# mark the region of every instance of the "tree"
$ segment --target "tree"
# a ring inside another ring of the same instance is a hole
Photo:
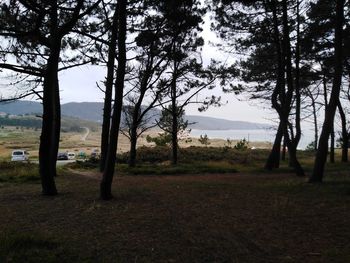
[[[83,1],[85,0],[72,1],[68,0],[64,1],[36,2],[25,0],[23,1],[7,1],[1,5],[0,14],[1,19],[0,21],[1,27],[0,36],[9,41],[1,42],[3,48],[7,44],[9,45],[1,50],[8,56],[13,56],[17,58],[18,64],[13,64],[7,62],[0,65],[2,67],[17,72],[37,77],[42,80],[42,98],[43,104],[42,129],[40,138],[39,159],[39,168],[42,186],[42,191],[44,195],[56,195],[57,191],[54,179],[56,175],[56,161],[58,149],[60,133],[60,105],[58,71],[72,67],[80,57],[71,58],[66,62],[70,63],[60,67],[62,60],[61,54],[62,50],[70,48],[75,49],[79,46],[79,41],[69,35],[75,26],[83,22],[83,18],[90,14],[97,6],[100,1]],[[81,61],[82,65],[89,62]],[[35,94],[39,93],[32,90]]]
[[[167,105],[169,106],[165,108],[161,111],[161,115],[157,121],[157,123],[158,127],[164,131],[166,136],[167,134],[171,136],[171,146],[173,151],[174,151],[174,147],[178,148],[177,138],[178,138],[180,134],[184,133],[186,131],[189,124],[187,120],[186,121],[184,117],[185,115],[185,110],[181,107],[176,107],[175,116],[176,114],[176,125],[177,125],[174,129],[174,117],[173,106],[171,105]],[[176,161],[174,164],[174,160],[172,160],[174,165],[175,164],[177,163],[177,155],[176,156]],[[176,138],[176,142],[174,145],[174,138]],[[177,154],[177,149],[176,148],[176,152]]]
[[[114,100],[113,109],[112,120],[109,137],[109,142],[105,167],[100,185],[100,195],[103,200],[110,200],[113,196],[111,190],[113,180],[116,158],[116,154],[118,139],[120,124],[123,101],[124,80],[126,71],[126,53],[127,13],[126,9],[127,5],[126,0],[118,0],[117,4],[118,20],[118,61],[118,65],[116,79],[114,86],[115,99]]]
[[[100,164],[99,168],[102,173],[104,171],[109,143],[111,115],[112,111],[112,95],[115,73],[115,65],[117,44],[118,26],[118,14],[117,10],[114,10],[113,18],[110,24],[108,18],[106,18],[109,28],[110,37],[108,43],[108,56],[106,65],[107,69],[107,74],[105,83],[105,87],[103,115],[102,127],[101,138],[101,149]]]
[[[130,139],[129,166],[135,166],[136,162],[136,147],[139,136],[148,129],[157,125],[151,122],[152,115],[151,110],[155,108],[161,102],[168,87],[166,81],[163,76],[166,72],[169,62],[168,54],[173,44],[172,40],[169,36],[164,23],[165,19],[161,13],[154,12],[160,3],[148,6],[148,15],[142,18],[139,26],[135,26],[140,31],[135,39],[136,45],[134,51],[137,55],[134,61],[134,69],[132,73],[134,75],[129,82],[131,88],[127,93],[127,100],[128,104],[124,109],[126,120],[124,130],[127,130],[123,133]]]
[[[298,162],[296,149],[301,136],[300,117],[301,94],[300,69],[300,45],[299,41],[301,18],[298,0],[296,7],[286,1],[229,1],[213,0],[213,9],[215,16],[215,22],[213,27],[221,38],[228,43],[230,48],[229,53],[239,54],[241,59],[232,65],[238,69],[239,73],[231,75],[242,83],[230,86],[229,90],[236,92],[250,94],[250,99],[270,100],[272,106],[277,112],[279,119],[279,123],[273,147],[264,168],[271,169],[279,167],[281,143],[283,137],[289,150],[290,162],[298,175],[303,175],[304,171]],[[296,39],[292,39],[292,35],[296,35]],[[292,20],[293,15],[296,19]]]
[[[200,135],[200,138],[198,139],[200,143],[206,146],[208,146],[210,143],[209,139],[207,135],[207,134],[202,135],[204,136]]]
[[[327,156],[328,148],[328,140],[333,126],[335,113],[336,109],[339,104],[340,86],[341,88],[343,65],[343,35],[344,13],[344,8],[345,0],[337,0],[336,3],[335,29],[334,50],[335,50],[334,57],[334,65],[335,69],[334,74],[333,85],[331,94],[327,110],[325,114],[325,119],[323,124],[322,131],[320,136],[319,145],[316,155],[316,157],[312,174],[309,180],[310,183],[321,182],[323,181],[324,168]]]
[[[203,69],[203,63],[199,53],[200,49],[203,44],[203,39],[199,37],[200,27],[203,22],[202,17],[205,14],[206,10],[200,7],[200,1],[189,1],[183,0],[179,1],[170,0],[162,2],[159,7],[159,12],[161,12],[165,18],[165,26],[172,43],[171,49],[168,55],[170,61],[169,68],[168,84],[169,88],[167,92],[169,100],[169,105],[163,106],[164,111],[168,112],[172,125],[170,130],[172,135],[172,164],[177,165],[178,141],[178,127],[181,126],[178,119],[180,118],[185,106],[189,104],[194,97],[204,89],[209,88],[213,88],[213,82],[216,80],[211,71]]]

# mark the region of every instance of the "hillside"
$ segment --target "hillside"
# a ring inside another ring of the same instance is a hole
[[[190,128],[204,130],[241,130],[264,129],[268,128],[270,125],[241,121],[235,121],[210,117],[193,115],[187,115],[186,119],[191,123]],[[63,116],[68,116],[85,120],[101,123],[102,119],[103,103],[97,102],[73,102],[69,103],[63,104],[61,110]],[[41,104],[37,102],[27,101],[16,101],[11,103],[1,104],[0,102],[0,112],[8,114],[18,115],[23,114],[34,114],[42,112]],[[160,113],[160,109],[153,109],[149,115],[151,123]]]

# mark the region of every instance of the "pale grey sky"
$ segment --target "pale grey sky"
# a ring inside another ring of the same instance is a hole
[[[100,82],[105,79],[106,71],[105,67],[93,66],[83,66],[83,67],[71,69],[71,70],[60,73],[61,99],[62,103],[72,102],[95,101],[103,102],[103,94],[96,86],[96,82]],[[198,105],[191,105],[187,107],[186,114],[193,115],[198,115],[229,119],[234,120],[247,121],[263,123],[270,123],[270,119],[274,118],[273,111],[267,110],[260,107],[257,101],[251,102],[243,101],[239,101],[234,94],[225,94],[222,92],[220,87],[216,88],[216,89],[202,93],[201,97],[211,96],[213,94],[218,96],[222,96],[222,100],[226,104],[220,107],[212,107],[203,113],[197,112]],[[226,56],[228,55],[219,51],[208,42],[217,42],[218,40],[215,33],[210,30],[210,23],[208,14],[205,18],[205,22],[202,35],[205,40],[205,44],[202,51],[202,56],[205,63],[209,63],[210,59],[215,58],[216,60],[229,61],[233,59]]]

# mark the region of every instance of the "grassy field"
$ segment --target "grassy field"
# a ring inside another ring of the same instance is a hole
[[[98,199],[100,175],[95,162],[77,163],[59,168],[59,175],[56,179],[60,195],[53,197],[40,196],[40,183],[37,164],[0,162],[0,262],[29,263],[94,262],[258,262],[294,263],[305,262],[325,263],[334,262],[345,263],[350,262],[350,164],[339,163],[339,154],[335,164],[327,164],[326,181],[323,185],[309,185],[306,178],[298,178],[292,174],[287,162],[283,162],[280,169],[270,172],[262,169],[268,150],[235,150],[224,146],[225,140],[212,140],[210,147],[192,147],[200,144],[194,139],[189,144],[182,140],[179,155],[179,165],[173,168],[169,161],[169,149],[144,147],[139,149],[138,156],[142,163],[131,169],[124,163],[128,160],[121,153],[116,176],[113,185],[114,200],[105,202]],[[7,161],[12,148],[24,148],[31,152],[31,158],[37,156],[39,131],[31,129],[18,129],[6,127],[0,131],[0,159]],[[84,133],[62,132],[61,150],[74,151],[84,150],[88,153],[99,146],[99,131],[90,131],[86,140],[82,140]],[[312,171],[313,152],[299,152],[299,158],[308,175]],[[126,137],[121,137],[119,153],[127,152],[128,144]],[[140,146],[147,144],[144,136],[140,141]]]
[[[13,149],[24,149],[28,151],[32,160],[36,160],[38,157],[39,142],[40,134],[40,129],[25,128],[6,126],[0,129],[0,160],[9,160]],[[82,140],[86,131],[78,132],[61,132],[60,147],[59,151],[66,151],[78,153],[78,152],[83,151],[89,155],[92,151],[100,149],[100,141],[101,131],[99,127],[89,127],[89,132],[86,140]],[[118,152],[123,153],[129,151],[130,144],[128,138],[121,134],[120,133],[118,144]],[[198,140],[198,138],[191,138],[190,140],[186,139],[180,139],[179,142],[180,147],[184,148],[192,146],[198,146],[205,147]],[[145,146],[150,146],[154,144],[146,142],[146,135],[157,136],[159,130],[151,130],[140,136],[138,143],[138,147]],[[210,147],[224,147],[226,144],[226,140],[210,138]],[[269,148],[271,143],[264,142],[252,142],[249,146],[259,148]],[[233,146],[238,141],[232,141]]]
[[[349,226],[350,212],[350,185],[349,164],[339,169],[329,166],[326,183],[319,185],[311,185],[289,173],[277,173],[273,174],[249,172],[241,173],[189,175],[179,174],[168,176],[119,176],[114,180],[113,190],[115,197],[112,201],[104,202],[98,199],[99,174],[90,170],[79,171],[62,169],[56,183],[61,193],[55,197],[44,197],[40,195],[40,183],[34,178],[26,178],[28,169],[35,171],[35,165],[5,166],[0,171],[0,178],[5,178],[0,183],[0,262],[253,262],[337,262],[341,263],[350,262],[350,230]],[[12,179],[5,177],[12,173]]]

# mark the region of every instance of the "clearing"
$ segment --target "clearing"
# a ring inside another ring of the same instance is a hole
[[[350,180],[348,172],[334,174],[322,185],[309,185],[302,179],[290,174],[228,174],[160,176],[123,176],[115,178],[114,185],[115,200],[105,202],[98,199],[99,182],[92,172],[87,176],[70,171],[62,170],[57,182],[60,193],[57,197],[44,197],[39,194],[40,188],[39,183],[0,183],[0,262],[236,262],[253,263],[260,262],[350,262]]]

